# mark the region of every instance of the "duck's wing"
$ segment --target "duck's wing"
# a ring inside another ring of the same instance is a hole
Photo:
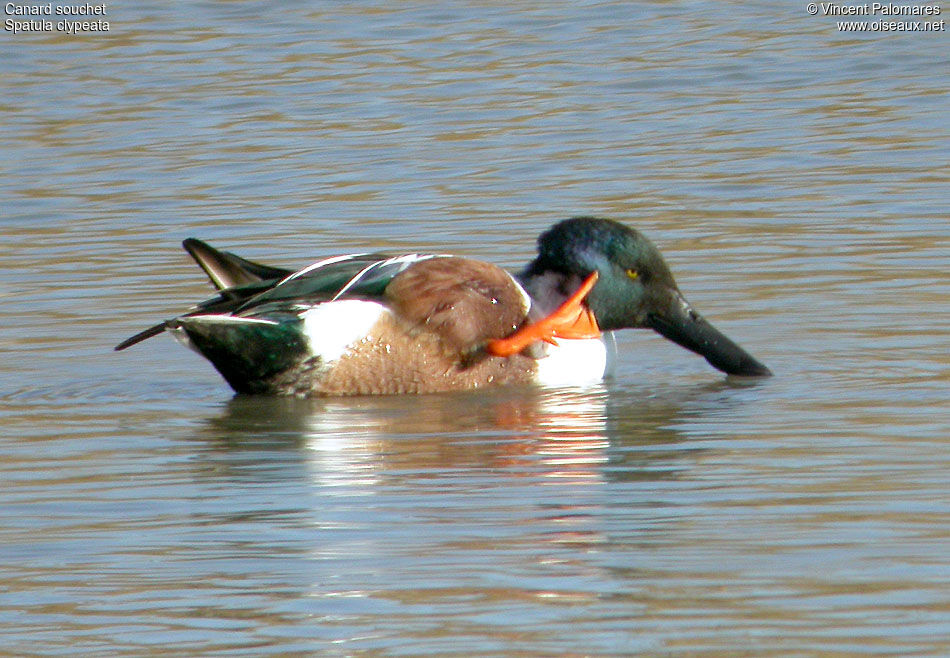
[[[394,256],[376,253],[336,256],[320,261],[290,275],[267,290],[249,299],[234,311],[239,314],[257,311],[266,306],[283,303],[294,303],[304,306],[311,306],[320,303],[345,299],[357,299],[378,300],[383,299],[386,288],[395,277],[414,264],[440,256],[420,254],[409,254]]]
[[[236,288],[263,281],[278,281],[291,275],[294,271],[264,265],[244,259],[232,253],[217,250],[201,240],[189,238],[183,241],[182,246],[204,271],[212,282],[216,289],[221,290],[231,288]]]
[[[396,256],[381,254],[351,254],[331,257],[317,262],[296,272],[259,264],[216,249],[197,239],[188,239],[182,245],[202,268],[219,290],[219,295],[198,304],[182,317],[215,315],[246,317],[270,311],[284,311],[292,307],[307,308],[328,301],[351,298],[374,299],[381,298],[386,287],[395,276],[414,263],[433,256],[415,254]],[[173,321],[166,321],[154,325],[121,342],[115,349],[122,350],[165,331]]]
[[[198,305],[195,310],[211,311],[235,308],[248,299],[273,286],[278,282],[293,273],[293,271],[264,265],[242,258],[232,253],[218,250],[198,239],[190,238],[183,241],[182,246],[205,272],[213,284],[220,292],[219,296]],[[128,338],[115,347],[115,351],[122,350],[165,331],[168,323],[162,321]]]

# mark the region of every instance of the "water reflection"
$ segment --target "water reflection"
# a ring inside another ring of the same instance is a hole
[[[640,415],[643,423],[608,420],[609,393],[602,386],[594,389],[550,391],[516,388],[472,394],[309,400],[238,395],[229,401],[223,414],[208,418],[205,432],[219,448],[232,451],[294,449],[318,473],[334,473],[337,480],[342,471],[352,470],[356,481],[361,481],[367,467],[379,472],[407,469],[504,468],[524,465],[526,459],[552,469],[588,468],[606,462],[612,429],[616,424],[625,434],[639,436],[641,440],[674,440],[672,431],[659,428],[664,424],[654,411],[646,414],[627,414],[628,419]]]
[[[335,473],[334,482],[350,469],[361,482],[367,469],[381,473],[403,469],[518,468],[529,464],[550,470],[550,477],[601,471],[604,465],[636,464],[620,456],[637,451],[644,459],[673,450],[684,440],[694,418],[708,412],[723,416],[749,400],[743,395],[748,386],[720,380],[659,391],[631,386],[546,390],[530,388],[506,388],[476,393],[317,399],[303,399],[261,396],[236,396],[227,402],[223,412],[207,418],[202,434],[223,452],[294,450],[318,473]]]
[[[662,492],[692,467],[702,450],[691,447],[688,427],[704,409],[743,404],[741,390],[723,381],[670,391],[631,387],[566,390],[505,389],[475,394],[317,400],[237,396],[207,421],[197,437],[209,448],[198,452],[198,476],[220,488],[223,479],[231,481],[228,508],[217,524],[267,533],[238,550],[250,555],[273,549],[272,533],[282,532],[282,569],[294,571],[314,613],[326,616],[330,634],[344,642],[370,627],[415,637],[426,635],[432,606],[456,606],[477,616],[501,605],[536,606],[533,613],[555,618],[579,603],[598,605],[603,596],[642,587],[644,570],[618,568],[611,554],[633,546],[670,545],[680,528],[689,526],[688,514]],[[258,497],[270,489],[287,498],[283,518],[271,516],[248,525]],[[448,616],[439,622],[438,634],[462,632]],[[400,622],[381,621],[380,607],[399,614]]]

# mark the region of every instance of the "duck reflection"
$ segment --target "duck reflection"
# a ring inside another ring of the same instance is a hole
[[[361,486],[443,475],[452,470],[499,469],[512,478],[524,476],[592,481],[608,478],[630,479],[671,477],[676,468],[654,469],[655,461],[668,461],[686,437],[681,429],[704,404],[729,405],[729,382],[717,382],[668,392],[597,387],[545,390],[530,388],[497,389],[477,394],[467,393],[322,399],[303,399],[263,396],[237,396],[228,402],[224,412],[207,420],[204,435],[220,448],[234,454],[256,450],[283,452],[285,459],[300,460],[316,483]],[[255,470],[244,460],[240,460],[243,476]]]
[[[658,486],[694,466],[697,450],[689,447],[685,428],[708,408],[721,410],[740,399],[719,383],[686,389],[596,388],[555,390],[499,389],[484,393],[310,400],[268,397],[235,397],[221,413],[208,420],[201,437],[209,449],[199,452],[202,476],[215,479],[214,490],[228,480],[228,518],[240,518],[241,535],[258,537],[244,548],[250,553],[275,553],[274,537],[281,537],[285,569],[289,545],[297,554],[302,585],[317,608],[336,615],[340,597],[384,599],[406,605],[500,599],[566,604],[594,599],[614,584],[578,589],[571,582],[606,583],[636,577],[636,570],[620,573],[605,566],[596,555],[666,535],[683,516],[670,513],[669,487]],[[255,513],[260,527],[247,531],[248,512]],[[287,501],[278,522],[272,510]]]

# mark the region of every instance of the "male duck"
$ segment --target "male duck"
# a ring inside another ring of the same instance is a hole
[[[444,255],[345,255],[324,259],[297,272],[260,265],[189,238],[182,245],[207,274],[220,293],[183,315],[154,326],[117,345],[118,351],[167,330],[208,359],[237,392],[313,396],[436,392],[524,382],[552,385],[579,384],[602,380],[607,370],[613,330],[646,327],[699,354],[720,371],[737,376],[768,376],[771,371],[708,323],[685,301],[657,248],[640,233],[608,218],[578,217],[559,222],[539,237],[539,255],[517,278],[486,262]]]

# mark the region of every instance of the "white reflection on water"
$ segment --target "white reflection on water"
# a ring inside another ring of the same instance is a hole
[[[352,490],[369,491],[379,480],[377,471],[386,469],[388,461],[401,461],[400,452],[418,450],[419,445],[408,447],[410,443],[429,445],[428,450],[445,453],[449,449],[432,443],[457,444],[462,438],[482,443],[500,432],[503,436],[498,449],[489,449],[491,467],[502,468],[530,459],[545,470],[545,477],[601,478],[597,466],[607,461],[606,408],[607,391],[601,386],[584,389],[563,389],[553,392],[519,390],[491,392],[483,396],[463,395],[429,396],[410,401],[386,399],[322,401],[315,412],[302,417],[301,433],[308,450],[306,457],[315,481],[322,485],[345,486]],[[485,440],[476,438],[480,432],[486,434]]]

